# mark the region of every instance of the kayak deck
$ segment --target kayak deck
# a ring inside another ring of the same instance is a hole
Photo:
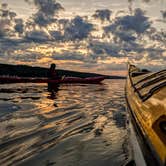
[[[150,97],[156,92],[160,90],[162,88],[166,86],[166,70],[162,70],[162,71],[156,73],[148,72],[142,74],[142,72],[138,70],[141,70],[135,67],[133,65],[130,69],[130,80],[133,87],[139,96],[142,101],[144,101],[148,99]],[[135,74],[136,72],[137,74],[137,76],[135,76]],[[139,72],[140,74],[139,76],[138,74]]]
[[[127,82],[126,83],[126,97],[127,105],[132,123],[135,123],[136,129],[136,133],[140,132],[142,134],[136,134],[142,136],[142,139],[138,138],[139,143],[143,152],[144,153],[145,146],[147,146],[148,153],[151,157],[150,158],[144,155],[147,165],[159,165],[164,166],[166,163],[166,69],[156,73],[148,72],[142,72],[142,70],[138,68],[133,65],[129,65]],[[139,142],[144,142],[143,144]]]

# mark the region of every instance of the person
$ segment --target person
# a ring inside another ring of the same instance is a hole
[[[52,63],[48,72],[47,77],[50,79],[58,79],[58,76],[56,70],[55,71],[56,65],[53,63]]]
[[[47,75],[48,79],[54,79],[52,80],[59,79],[58,75],[56,71],[56,65],[53,63],[52,63],[48,71]],[[48,83],[48,91],[52,93],[53,93],[57,91],[58,91],[59,85],[59,84],[52,83]]]

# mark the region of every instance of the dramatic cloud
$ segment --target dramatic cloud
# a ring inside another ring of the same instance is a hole
[[[49,24],[53,23],[57,20],[56,17],[55,19],[56,13],[57,15],[60,10],[64,10],[64,8],[60,5],[62,4],[58,3],[54,0],[33,0],[34,3],[38,10],[33,16],[31,21],[33,20],[35,24],[36,24],[41,27],[43,27]]]
[[[105,27],[104,29],[106,33],[111,32],[118,31],[116,30],[126,31],[130,30],[134,31],[138,34],[144,33],[148,28],[150,28],[151,23],[150,22],[148,19],[148,17],[144,16],[144,12],[142,10],[138,8],[139,9],[135,9],[134,15],[129,15],[121,17],[118,17],[115,21],[114,23],[109,26]]]
[[[40,12],[38,12],[33,15],[33,19],[34,23],[38,25],[39,27],[43,27],[56,21],[57,20],[46,16],[44,13],[39,11]]]
[[[82,40],[88,38],[88,37],[93,29],[93,24],[92,24],[85,20],[81,17],[80,16],[76,16],[76,17],[70,20],[66,19],[61,19],[57,20],[57,24],[56,25],[58,26],[59,30],[49,30],[47,34],[42,30],[35,30],[35,28],[32,28],[32,30],[26,32],[26,39],[32,40],[38,42],[49,40],[58,41],[71,41],[75,42],[75,40]],[[44,19],[43,21],[43,25],[45,23]],[[32,23],[30,26],[34,26]]]
[[[92,66],[98,69],[125,68],[125,62],[130,61],[134,63],[142,64],[159,65],[166,65],[165,61],[166,59],[166,31],[163,29],[161,30],[151,22],[155,18],[151,18],[149,13],[147,17],[145,12],[139,8],[134,10],[135,0],[128,0],[130,13],[127,9],[122,10],[116,9],[112,11],[108,9],[104,9],[96,10],[94,16],[92,12],[87,16],[75,16],[74,12],[71,17],[59,15],[58,12],[65,9],[58,3],[54,0],[26,0],[27,2],[36,7],[35,13],[30,16],[27,20],[19,18],[19,15],[9,9],[7,4],[2,4],[0,8],[0,60],[5,59],[10,60],[9,62],[17,61],[19,63],[36,64],[43,65],[54,62],[68,67],[74,65],[78,67],[84,67],[88,69]],[[165,10],[161,11],[163,17],[162,21],[165,22]],[[144,2],[149,2],[148,0],[144,0]]]
[[[98,19],[102,21],[102,22],[106,21],[110,21],[110,18],[112,11],[111,11],[107,9],[102,9],[104,10],[96,10],[94,15],[92,16],[96,19]]]
[[[64,30],[64,36],[66,40],[71,40],[73,41],[79,39],[77,40],[81,40],[88,37],[88,36],[93,29],[93,25],[90,23],[89,23],[81,17],[79,16],[77,16],[69,22],[66,26]]]
[[[130,42],[135,41],[138,36],[145,33],[150,27],[151,26],[151,22],[149,21],[148,17],[144,16],[144,12],[140,9],[135,9],[134,15],[128,15],[115,18],[114,22],[111,24],[103,28],[105,33],[108,37],[111,32],[114,36],[115,41],[117,41],[117,37],[121,40],[126,42]]]
[[[62,4],[58,3],[54,0],[34,0],[34,4],[38,7],[39,11],[43,13],[47,16],[53,16],[59,12],[60,10],[64,10],[64,8],[60,5]]]

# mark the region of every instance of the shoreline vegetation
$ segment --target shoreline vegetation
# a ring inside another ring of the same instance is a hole
[[[0,64],[0,76],[10,76],[27,77],[47,77],[48,68],[40,67],[34,67],[26,65],[18,65],[4,64]],[[67,70],[57,69],[57,72],[59,76],[64,76],[75,77],[79,77],[83,78],[88,77],[105,76],[107,80],[108,79],[123,79],[127,78],[123,76],[105,75],[94,73],[80,72]]]

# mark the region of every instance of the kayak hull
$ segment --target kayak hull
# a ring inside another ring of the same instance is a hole
[[[142,72],[141,69],[137,68],[134,66],[129,64],[128,71],[128,75],[125,89],[126,101],[127,109],[129,113],[131,123],[134,127],[135,134],[137,135],[137,140],[141,149],[146,165],[157,166],[155,165],[164,166],[166,163],[166,135],[164,127],[161,126],[161,124],[166,124],[166,107],[165,103],[166,97],[166,85],[165,87],[166,79],[166,73],[164,70],[160,72],[156,73],[148,72]]]
[[[28,77],[29,78],[15,77],[0,77],[0,83],[51,83],[55,84],[72,83],[77,83],[90,84],[94,84],[99,83],[105,79],[106,77],[101,76],[99,77],[89,77],[85,78],[73,77],[67,77],[60,79],[55,79],[57,80],[45,78],[30,78]]]

